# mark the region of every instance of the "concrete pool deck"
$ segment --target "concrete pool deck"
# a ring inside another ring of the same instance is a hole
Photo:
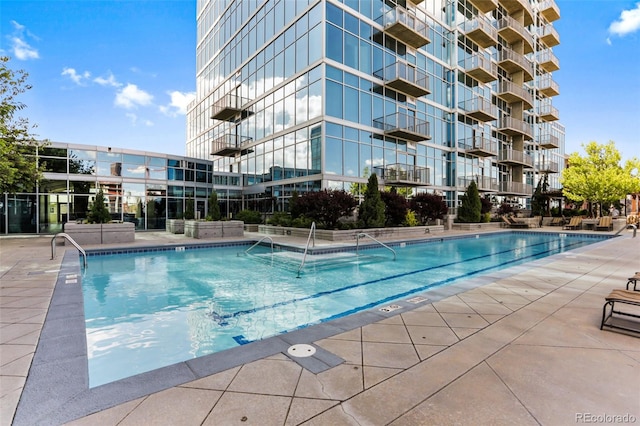
[[[281,336],[276,341],[285,349],[212,374],[127,401],[70,422],[75,425],[200,424],[320,425],[335,424],[371,425],[462,424],[530,424],[557,425],[600,421],[640,422],[640,341],[638,336],[599,330],[604,298],[614,288],[624,288],[627,277],[640,270],[640,239],[625,231],[624,236],[477,278],[463,284],[425,292],[426,302],[397,302],[404,307],[392,313],[367,313],[349,317],[315,340],[313,330],[304,329]],[[20,423],[58,424],[55,416],[42,418],[43,412],[20,412],[19,403],[36,350],[63,258],[61,247],[55,260],[51,260],[50,237],[0,238],[0,399],[0,425],[10,425],[18,408]],[[284,355],[288,344],[310,342],[330,361],[324,370]],[[137,233],[135,245],[154,245],[201,242],[165,233]],[[274,240],[304,245],[302,241],[273,236]],[[558,231],[550,227],[541,231]]]

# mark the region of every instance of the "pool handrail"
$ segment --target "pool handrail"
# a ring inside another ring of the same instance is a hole
[[[65,233],[56,233],[51,240],[51,260],[55,259],[55,241],[57,237],[63,237],[73,245],[82,255],[84,259],[84,267],[87,268],[87,256],[85,250],[69,235]]]
[[[315,221],[313,222],[312,222],[309,234],[303,255],[302,260],[297,272],[297,278],[300,278],[300,273],[305,263],[308,250],[310,241],[311,241],[313,235],[313,247],[315,247],[315,237],[316,225]]]
[[[637,237],[636,236],[637,230],[637,225],[635,224],[627,224],[627,225],[618,230],[614,235],[619,235],[623,230],[628,229],[633,229],[633,238]]]
[[[387,245],[378,240],[372,236],[366,233],[362,232],[361,232],[356,235],[356,254],[359,254],[359,243],[360,237],[367,237],[384,247],[392,252],[394,256],[394,261],[396,260],[397,256],[396,251]]]
[[[274,243],[272,237],[268,236],[264,236],[254,244],[245,251],[245,254],[248,254],[250,250],[251,250],[265,240],[269,240],[270,241],[271,249],[271,253],[273,254],[274,247]]]

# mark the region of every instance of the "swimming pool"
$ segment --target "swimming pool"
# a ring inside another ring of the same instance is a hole
[[[158,250],[133,254],[116,254],[92,256],[82,279],[86,328],[89,381],[91,387],[311,325],[376,307],[388,309],[399,299],[411,297],[427,290],[478,275],[583,246],[600,240],[576,235],[517,232],[504,232],[490,235],[394,244],[397,260],[388,249],[370,245],[357,256],[353,252],[317,250],[308,257],[300,279],[296,275],[302,255],[281,248],[272,253],[268,246],[255,247],[248,256],[244,253],[250,244],[213,248]]]

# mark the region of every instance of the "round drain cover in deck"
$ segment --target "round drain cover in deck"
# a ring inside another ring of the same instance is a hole
[[[306,344],[297,344],[289,347],[287,351],[289,355],[296,357],[309,357],[315,354],[316,350],[313,346]]]

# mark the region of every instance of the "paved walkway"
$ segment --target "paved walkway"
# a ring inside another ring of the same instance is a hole
[[[75,425],[146,425],[150,424],[211,425],[338,425],[390,425],[447,424],[501,425],[561,425],[585,423],[640,422],[640,340],[637,336],[598,330],[605,296],[614,288],[623,288],[627,277],[640,270],[640,240],[625,231],[624,236],[477,279],[455,295],[438,289],[424,294],[429,300],[401,313],[314,341],[315,347],[345,360],[336,366],[315,374],[282,352],[99,411],[69,423]],[[32,361],[61,263],[62,249],[55,260],[50,260],[50,238],[1,238],[0,243],[0,402],[0,425],[11,425]],[[175,243],[183,238],[162,233],[138,233],[135,245]],[[296,333],[290,333],[289,341],[295,344]]]

